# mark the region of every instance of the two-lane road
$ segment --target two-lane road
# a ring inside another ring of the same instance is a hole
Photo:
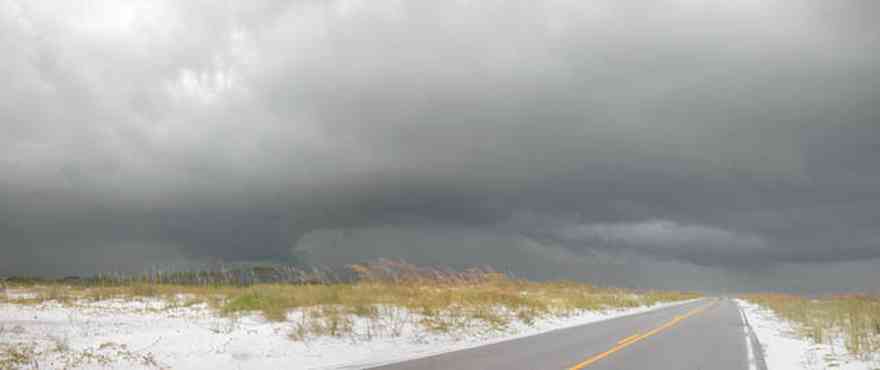
[[[484,370],[498,369],[513,370],[611,370],[642,369],[675,370],[762,370],[763,362],[754,342],[749,342],[748,329],[736,303],[727,299],[713,298],[625,317],[550,332],[514,340],[373,368],[379,370],[449,370],[453,369]]]

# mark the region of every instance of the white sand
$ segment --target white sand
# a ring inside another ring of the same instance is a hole
[[[849,354],[840,338],[829,344],[817,344],[808,339],[797,336],[791,324],[775,315],[772,311],[761,306],[741,300],[736,300],[743,310],[763,347],[768,370],[834,369],[839,370],[867,370],[880,369],[880,356],[872,359],[860,359]]]
[[[419,316],[399,308],[381,307],[389,313],[381,322],[352,316],[355,334],[342,337],[319,337],[297,342],[288,337],[301,313],[291,312],[287,322],[269,322],[254,314],[233,318],[221,317],[204,305],[174,305],[158,300],[123,301],[118,299],[97,302],[80,302],[73,306],[64,306],[54,302],[37,305],[0,304],[0,347],[12,345],[30,347],[40,353],[37,357],[39,368],[114,369],[265,369],[274,368],[297,369],[355,369],[461,349],[646,311],[678,303],[670,303],[640,308],[599,312],[585,311],[573,316],[543,319],[529,325],[517,321],[502,332],[485,327],[475,327],[466,334],[451,335],[427,332],[418,325]]]

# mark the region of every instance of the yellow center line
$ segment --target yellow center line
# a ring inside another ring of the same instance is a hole
[[[650,331],[643,334],[636,334],[623,339],[613,347],[607,351],[597,354],[569,368],[568,370],[580,370],[596,362],[637,342],[661,332],[674,326],[684,320],[690,317],[698,314],[717,304],[717,300],[707,304],[692,310],[684,315],[676,316],[671,320]]]
[[[641,334],[637,333],[633,335],[625,338],[619,341],[617,344],[620,345],[630,341],[638,337]]]

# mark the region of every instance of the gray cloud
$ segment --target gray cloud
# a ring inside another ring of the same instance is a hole
[[[757,235],[745,233],[738,233],[702,225],[681,225],[674,222],[661,220],[650,220],[644,222],[632,223],[600,224],[568,226],[557,231],[558,237],[571,243],[610,248],[633,248],[648,254],[673,257],[698,263],[734,264],[739,261],[754,264],[762,264],[755,257],[767,249],[767,241]]]
[[[430,234],[460,229],[464,236],[493,235],[558,247],[577,255],[627,253],[654,261],[641,267],[672,263],[733,271],[789,264],[834,264],[880,257],[878,218],[880,174],[876,165],[880,133],[877,86],[880,81],[880,30],[870,17],[876,3],[670,1],[633,5],[610,1],[491,2],[347,1],[217,3],[211,2],[95,2],[88,5],[8,1],[0,4],[0,48],[9,51],[0,60],[0,227],[1,273],[62,273],[104,268],[137,269],[137,261],[222,259],[283,259],[303,236],[320,239],[322,230],[392,228]],[[72,258],[92,261],[106,255],[102,263],[64,264]]]

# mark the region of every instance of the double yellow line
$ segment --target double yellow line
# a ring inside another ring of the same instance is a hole
[[[621,340],[613,347],[607,351],[595,355],[569,368],[568,370],[580,370],[629,346],[639,341],[657,334],[676,325],[682,321],[688,318],[703,312],[719,302],[716,300],[692,310],[683,315],[676,316],[671,320],[643,334],[635,334]]]

